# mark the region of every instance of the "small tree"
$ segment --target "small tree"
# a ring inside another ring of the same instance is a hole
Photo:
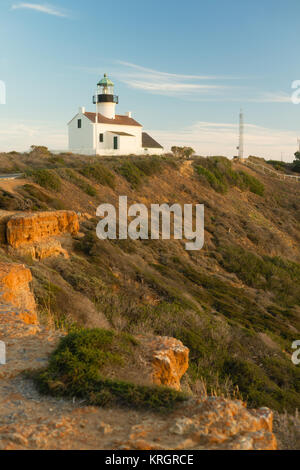
[[[30,150],[31,148],[30,155],[32,156],[36,156],[47,157],[51,155],[51,154],[46,146],[41,146],[31,145]]]
[[[171,150],[175,157],[179,157],[180,155],[180,153],[181,147],[176,146],[173,146],[172,145]]]
[[[195,150],[193,148],[189,147],[185,147],[183,148],[183,152],[184,158],[185,156],[188,160],[194,153],[195,155]]]
[[[294,155],[295,155],[295,159],[293,163],[292,169],[296,172],[300,172],[300,151],[296,151]]]
[[[184,158],[190,158],[195,152],[193,148],[189,147],[183,147],[173,146],[172,145],[171,150],[175,157]]]

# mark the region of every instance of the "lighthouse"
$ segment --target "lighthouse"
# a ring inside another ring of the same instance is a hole
[[[103,156],[110,155],[120,156],[131,155],[159,155],[163,154],[163,147],[157,142],[147,133],[143,131],[143,126],[133,118],[131,112],[124,114],[116,114],[116,106],[118,103],[118,96],[114,95],[114,84],[105,73],[103,77],[97,84],[97,88],[96,93],[93,97],[93,102],[95,106],[95,112],[88,112],[85,108],[81,106],[78,112],[68,124],[69,144],[69,150],[75,154],[88,155],[99,155]]]
[[[104,74],[104,77],[98,82],[97,87],[97,94],[93,96],[93,103],[96,104],[97,112],[109,119],[115,119],[115,112],[116,104],[118,104],[118,96],[114,95],[114,83],[108,78],[107,74]]]

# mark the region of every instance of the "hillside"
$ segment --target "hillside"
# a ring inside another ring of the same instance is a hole
[[[300,370],[291,361],[293,341],[299,339],[300,317],[300,183],[283,181],[220,157],[206,159],[199,157],[186,162],[169,156],[160,158],[94,159],[67,154],[55,156],[42,149],[35,149],[29,154],[0,154],[0,173],[23,172],[23,180],[0,181],[0,227],[10,214],[56,210],[68,210],[80,213],[80,232],[72,237],[60,237],[61,251],[57,252],[57,245],[51,256],[32,255],[32,250],[16,250],[2,237],[0,260],[26,264],[32,272],[34,293],[38,306],[39,317],[42,324],[56,328],[69,329],[76,323],[88,327],[112,327],[115,331],[135,335],[145,334],[175,337],[190,349],[190,360],[186,380],[186,388],[195,393],[205,388],[207,392],[228,397],[241,397],[251,407],[267,406],[275,411],[293,414],[300,405]],[[205,245],[201,251],[186,251],[183,240],[120,240],[100,241],[96,236],[96,208],[101,203],[113,203],[117,208],[119,195],[128,195],[128,204],[139,202],[149,206],[154,203],[205,204]]]

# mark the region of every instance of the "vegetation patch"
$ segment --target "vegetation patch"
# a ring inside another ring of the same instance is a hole
[[[293,411],[293,406],[300,407],[300,402],[299,394],[300,372],[293,366],[274,358],[266,358],[265,362],[269,370],[269,377],[262,368],[248,361],[232,358],[224,361],[224,370],[226,374],[229,374],[234,383],[238,384],[239,389],[243,397],[251,407],[267,406],[282,412],[286,410]]]
[[[34,182],[40,186],[46,189],[51,190],[56,192],[60,191],[61,187],[61,180],[57,174],[52,170],[42,169],[40,170],[36,170],[29,172],[27,172],[27,176]]]
[[[222,253],[222,264],[229,272],[233,272],[243,281],[249,286],[257,288],[271,291],[276,299],[279,305],[290,306],[295,305],[299,305],[300,301],[300,264],[278,257],[259,256],[236,245],[219,246],[219,252]]]
[[[214,190],[221,193],[226,193],[230,187],[238,187],[242,190],[248,190],[258,195],[263,196],[264,194],[264,185],[256,178],[243,171],[236,171],[232,169],[232,166],[230,161],[224,157],[217,157],[203,158],[199,157],[195,162],[194,166],[197,174],[201,177],[205,179]]]
[[[181,393],[164,387],[146,386],[137,385],[133,383],[117,380],[105,377],[106,368],[120,367],[127,361],[132,360],[133,353],[138,344],[136,340],[130,335],[101,329],[83,329],[76,332],[71,333],[62,339],[56,350],[52,353],[48,367],[34,374],[34,378],[41,392],[57,396],[76,397],[84,399],[91,404],[101,406],[116,404],[137,407],[144,407],[156,410],[167,410],[172,408],[175,404],[184,400],[185,396]]]
[[[143,179],[145,178],[145,174],[133,163],[129,160],[127,160],[118,167],[116,169],[117,172],[121,175],[129,182],[133,189],[137,189],[141,184]]]
[[[65,208],[65,206],[61,200],[52,197],[47,194],[43,191],[37,187],[31,184],[26,184],[17,190],[19,193],[24,196],[32,202],[31,210],[46,210],[50,207],[55,209],[60,210]]]
[[[20,210],[24,209],[24,205],[22,199],[11,193],[2,189],[0,189],[0,209],[11,211],[12,210]]]
[[[85,166],[79,170],[80,173],[87,178],[92,180],[99,184],[106,186],[107,186],[113,189],[115,186],[115,175],[107,168],[102,164],[100,163],[97,163],[93,164],[89,164]]]
[[[156,156],[151,156],[153,157],[130,159],[123,161],[120,165],[116,165],[116,171],[122,176],[129,182],[133,189],[138,189],[143,181],[147,178],[155,175],[161,173],[164,163],[169,163],[169,161]]]
[[[62,175],[72,183],[82,190],[83,191],[88,195],[92,197],[96,196],[98,194],[97,193],[96,189],[87,182],[81,177],[79,177],[77,173],[73,170],[68,168],[61,171],[61,175]]]

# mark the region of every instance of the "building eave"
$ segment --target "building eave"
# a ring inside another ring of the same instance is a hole
[[[132,118],[128,116],[124,115],[116,115],[115,119],[111,119],[107,118],[101,114],[99,112],[98,114],[98,124],[118,125],[119,126],[141,127],[143,127],[143,126]],[[85,115],[93,124],[96,124],[96,113],[88,112],[86,112]]]

